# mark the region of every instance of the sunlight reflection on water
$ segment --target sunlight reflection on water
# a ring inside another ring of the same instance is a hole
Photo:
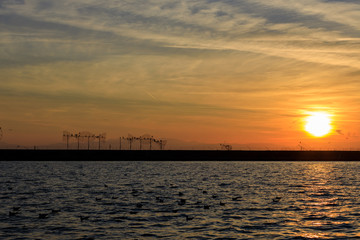
[[[154,238],[171,239],[193,238],[198,239],[360,239],[359,217],[360,203],[358,195],[360,184],[358,175],[360,164],[356,162],[106,162],[0,162],[0,229],[0,239],[150,239]],[[44,219],[38,214],[45,214]]]

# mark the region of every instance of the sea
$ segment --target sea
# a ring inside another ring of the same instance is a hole
[[[360,162],[297,162],[197,161],[14,161],[0,161],[0,239],[154,239],[360,239]]]

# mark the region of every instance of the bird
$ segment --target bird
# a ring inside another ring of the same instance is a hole
[[[9,216],[16,216],[18,213],[19,212],[15,212],[9,211]]]
[[[46,213],[40,213],[38,218],[40,219],[44,219],[48,217],[48,214]]]
[[[179,200],[178,205],[185,205],[186,203],[186,199],[180,199],[180,202]]]
[[[58,209],[51,209],[51,213],[54,214],[56,214],[60,212],[62,210]]]
[[[161,203],[165,202],[163,201],[165,200],[160,197],[156,197],[157,202]]]
[[[236,196],[238,197],[233,197],[232,199],[233,201],[237,201],[241,198],[243,197],[240,196]]]
[[[220,201],[220,206],[225,206],[225,203],[224,203]]]
[[[22,208],[18,206],[17,207],[13,207],[14,212],[15,211],[18,211]]]
[[[88,220],[89,218],[89,216],[80,216],[80,218],[81,222],[85,220]]]
[[[274,202],[279,202],[280,201],[282,197],[275,197],[275,198],[271,200]]]
[[[204,209],[209,209],[211,207],[208,205],[204,205]]]
[[[203,194],[207,194],[208,193],[205,189],[203,192]]]
[[[132,193],[130,193],[134,196],[138,196],[139,195],[139,191],[135,189],[132,189]]]

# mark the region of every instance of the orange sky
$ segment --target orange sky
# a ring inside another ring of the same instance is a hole
[[[61,142],[63,129],[73,132],[88,131],[96,133],[106,132],[109,138],[148,133],[159,137],[207,143],[260,144],[267,146],[277,145],[293,149],[299,148],[299,141],[306,149],[341,149],[360,148],[359,108],[360,104],[360,3],[354,0],[340,1],[307,0],[301,1],[276,0],[210,1],[110,1],[106,0],[52,1],[27,1],[0,2],[0,82],[0,125],[3,131],[2,142],[23,145],[37,145]],[[310,111],[325,111],[332,115],[332,132],[324,138],[315,138],[304,132],[304,119]]]

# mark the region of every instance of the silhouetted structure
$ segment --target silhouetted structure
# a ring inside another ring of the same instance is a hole
[[[232,150],[232,146],[228,144],[220,144],[222,150],[227,150],[228,151]]]
[[[98,142],[99,144],[98,146],[100,151],[101,147],[101,142],[105,142],[106,138],[106,133],[102,133],[94,137],[96,138],[100,141]]]
[[[102,159],[118,161],[144,161],[148,160],[159,161],[231,161],[360,161],[360,151],[241,151],[237,150],[229,151],[205,150],[152,150],[132,151],[100,150],[87,151],[81,150],[44,150],[8,149],[4,150],[0,149],[0,155],[2,160],[19,160],[34,159],[48,161],[49,159],[62,161],[67,160],[73,160],[77,161],[82,160],[93,160],[97,161]]]
[[[71,133],[67,131],[63,131],[63,141],[66,141],[66,148],[69,149],[69,140],[72,134]]]
[[[130,134],[129,133],[127,137],[120,137],[119,140],[119,149],[121,150],[123,149],[122,140],[124,140],[128,142],[128,148],[129,150],[133,150],[133,142],[135,141],[139,141],[139,150],[147,150],[145,149],[144,148],[144,144],[149,144],[149,150],[152,150],[152,143],[155,143],[159,145],[159,149],[162,150],[163,150],[167,142],[166,140],[162,139],[156,139],[152,136],[148,134],[141,135],[140,137],[136,137]]]
[[[95,134],[94,134],[90,132],[84,131],[86,132],[80,132],[80,135],[83,139],[87,139],[87,145],[89,151],[90,148],[90,140],[94,140],[95,138]]]
[[[86,131],[81,132],[77,133],[74,134],[67,131],[63,131],[63,141],[66,141],[66,149],[69,149],[69,142],[71,138],[75,138],[77,142],[77,148],[79,151],[80,147],[80,141],[85,141],[83,140],[87,139],[87,148],[89,151],[90,147],[90,142],[94,140],[94,139],[98,139],[99,141],[99,145],[98,143],[99,149],[100,151],[101,147],[101,142],[105,142],[106,137],[106,133],[102,133],[98,135],[96,135],[90,132]]]

